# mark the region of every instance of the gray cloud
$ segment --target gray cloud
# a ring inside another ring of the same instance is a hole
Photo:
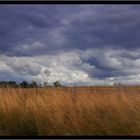
[[[50,82],[58,79],[64,83],[69,83],[73,82],[81,84],[100,84],[105,82],[109,83],[118,82],[126,82],[130,80],[138,82],[140,75],[139,71],[140,65],[140,51],[139,47],[140,41],[139,37],[140,33],[139,29],[140,23],[139,15],[140,13],[140,5],[1,5],[0,8],[0,61],[0,79],[11,79],[20,80],[25,79],[29,80],[34,79],[40,82],[41,78],[41,72],[46,68],[50,70],[51,74],[49,78]]]
[[[75,49],[87,49],[88,47],[93,48],[99,47],[103,48],[109,46],[130,49],[138,48],[139,41],[139,37],[140,33],[138,29],[140,24],[140,20],[138,18],[140,11],[139,6],[119,5],[121,6],[109,5],[72,5],[42,5],[36,6],[30,5],[16,6],[1,6],[0,13],[0,20],[1,18],[0,29],[1,53],[4,53],[8,55],[19,55],[18,50],[16,53],[15,47],[29,43],[32,43],[36,41],[41,42],[47,47],[40,52],[42,54],[51,52],[60,51],[67,51]],[[37,49],[32,55],[38,54],[38,51]],[[29,54],[26,52],[26,55],[31,55]],[[24,56],[25,54],[19,54]]]

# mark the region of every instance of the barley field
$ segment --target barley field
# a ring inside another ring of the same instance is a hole
[[[59,87],[33,88],[0,88],[0,135],[3,136],[45,136],[55,136],[59,135],[64,136],[84,136],[93,135],[91,136],[105,135],[109,136],[116,135],[140,135],[140,86],[101,86],[97,87]]]

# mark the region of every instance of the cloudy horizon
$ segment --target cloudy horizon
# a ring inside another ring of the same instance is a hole
[[[114,5],[116,4],[108,5],[66,5],[57,4],[53,5],[0,5],[0,77],[0,81],[5,80],[14,80],[18,82],[25,80],[30,82],[34,80],[40,83],[44,81],[42,74],[45,70],[51,71],[48,77],[49,84],[57,80],[64,84],[89,85],[98,85],[119,83],[132,84],[139,84],[140,82],[140,19],[138,18],[140,14],[140,5]]]

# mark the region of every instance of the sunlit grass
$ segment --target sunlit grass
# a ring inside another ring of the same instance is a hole
[[[24,89],[20,88],[0,89],[0,135],[58,135],[140,135],[140,86],[114,87],[105,87],[79,87],[75,88],[65,87],[61,87],[56,88],[54,87],[42,88],[34,89],[36,88]]]

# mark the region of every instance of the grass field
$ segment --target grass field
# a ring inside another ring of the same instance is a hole
[[[140,135],[140,86],[134,86],[118,87],[113,86],[107,87],[104,86],[100,87],[59,87],[39,88],[37,89],[33,88],[27,89],[15,88],[6,88],[0,89],[0,135],[36,135],[34,136],[43,135],[94,135]]]

